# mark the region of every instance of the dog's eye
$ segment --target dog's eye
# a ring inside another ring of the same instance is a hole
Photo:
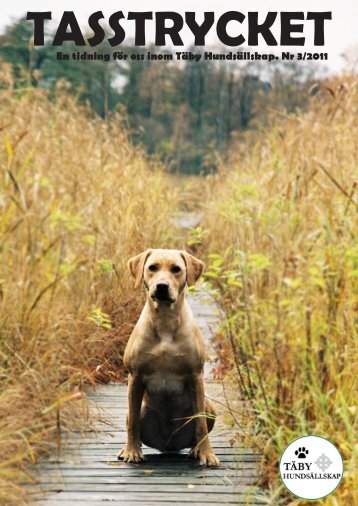
[[[153,264],[154,265],[151,265],[147,268],[151,271],[154,272],[158,270],[158,266]]]
[[[175,273],[179,273],[181,270],[182,269],[178,266],[174,266],[171,268],[171,272]]]

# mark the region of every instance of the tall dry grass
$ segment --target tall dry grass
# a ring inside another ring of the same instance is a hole
[[[61,82],[53,95],[39,89],[25,88],[15,89],[10,68],[2,64],[0,90],[0,250],[1,254],[0,277],[0,504],[18,504],[26,499],[20,483],[27,479],[26,464],[37,459],[38,452],[49,448],[60,432],[84,422],[85,406],[74,400],[83,398],[81,385],[99,376],[106,379],[120,377],[122,352],[136,315],[132,283],[126,269],[126,262],[129,257],[148,246],[170,245],[170,224],[168,216],[175,205],[176,197],[174,188],[168,189],[162,169],[148,160],[139,148],[132,146],[120,115],[115,115],[105,121],[93,116],[60,89]]]
[[[265,483],[272,488],[272,505],[303,503],[287,493],[279,479],[277,464],[281,453],[287,444],[299,436],[313,434],[327,437],[338,446],[345,460],[344,480],[337,491],[319,504],[348,505],[358,504],[356,474],[357,444],[357,312],[358,246],[357,242],[358,82],[356,78],[347,78],[326,83],[313,91],[310,110],[304,114],[274,117],[270,127],[262,132],[253,146],[238,143],[233,150],[232,162],[218,174],[206,212],[211,264],[206,274],[225,313],[221,346],[221,370],[227,372],[248,407],[243,413],[254,434],[246,437],[264,450],[262,477]]]

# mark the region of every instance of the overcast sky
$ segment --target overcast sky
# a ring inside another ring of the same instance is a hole
[[[113,12],[122,10],[125,16],[128,11],[156,11],[171,10],[181,13],[195,10],[198,14],[198,22],[200,18],[199,13],[206,11],[214,11],[217,19],[224,11],[235,10],[245,13],[249,11],[257,11],[263,15],[259,20],[263,20],[268,10],[275,11],[332,11],[333,21],[326,21],[326,27],[325,31],[326,39],[324,47],[313,47],[313,21],[305,21],[304,35],[306,38],[305,51],[328,52],[329,59],[325,63],[333,74],[343,68],[345,64],[342,55],[355,50],[358,56],[358,0],[223,0],[205,0],[200,1],[188,0],[175,1],[171,0],[65,0],[54,2],[47,0],[16,0],[12,2],[3,0],[0,9],[0,32],[13,20],[25,16],[26,11],[52,11],[53,19],[59,19],[64,10],[74,10],[81,26],[85,27],[88,15],[93,12],[100,10],[108,17]],[[122,20],[122,25],[126,31],[128,38],[134,35],[133,27],[135,22]],[[147,21],[147,42],[154,41],[154,21]],[[193,37],[190,31],[184,28],[180,34],[186,45],[190,45],[193,41]],[[207,37],[208,44],[217,44],[216,34],[213,26]],[[258,47],[260,51],[272,52],[274,48],[268,48],[264,42]],[[278,19],[272,31],[278,40],[279,24]],[[231,25],[232,35],[237,32],[237,26]],[[242,32],[245,37],[245,25],[243,24]],[[301,51],[302,47],[296,49]]]

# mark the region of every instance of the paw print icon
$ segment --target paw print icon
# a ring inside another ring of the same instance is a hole
[[[300,447],[295,451],[295,455],[299,458],[306,458],[309,452],[305,447]]]

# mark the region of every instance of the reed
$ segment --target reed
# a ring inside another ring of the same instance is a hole
[[[66,83],[58,83],[55,93],[29,87],[15,88],[10,67],[2,65],[0,71],[0,231],[0,376],[1,380],[0,401],[0,504],[20,504],[26,500],[26,491],[19,483],[32,479],[28,472],[28,464],[37,460],[40,451],[53,451],[54,442],[60,449],[61,433],[75,427],[83,427],[86,419],[86,406],[83,383],[122,378],[122,355],[124,346],[138,313],[131,280],[126,268],[126,259],[146,248],[170,244],[170,224],[168,217],[176,202],[176,191],[167,187],[167,180],[161,166],[148,159],[139,148],[131,144],[124,118],[118,113],[103,121],[66,94]]]
[[[239,142],[234,146],[230,163],[221,168],[206,207],[206,228],[210,231],[207,248],[210,263],[206,276],[207,283],[212,286],[225,315],[221,331],[218,370],[231,381],[243,400],[243,412],[250,425],[243,437],[263,450],[262,475],[264,483],[272,489],[271,504],[304,504],[286,493],[279,479],[277,465],[280,455],[287,444],[299,436],[310,434],[321,435],[330,439],[340,448],[345,461],[345,477],[338,490],[320,503],[330,505],[357,504],[355,466],[357,456],[356,435],[357,407],[357,298],[358,252],[357,243],[358,83],[356,78],[347,76],[321,85],[311,102],[308,112],[273,117],[270,126],[260,133],[254,143]]]

